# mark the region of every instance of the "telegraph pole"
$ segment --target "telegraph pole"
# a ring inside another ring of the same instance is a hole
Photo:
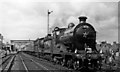
[[[49,15],[54,11],[49,11],[48,9],[48,21],[47,19],[48,23],[47,30],[47,34],[49,34]],[[51,41],[51,58],[52,58],[53,52],[53,45]],[[51,60],[52,60],[52,59],[51,59]]]
[[[49,11],[49,8],[47,12],[48,14],[47,15],[48,19],[47,20],[48,24],[47,25],[47,34],[49,34],[49,15],[54,11]]]

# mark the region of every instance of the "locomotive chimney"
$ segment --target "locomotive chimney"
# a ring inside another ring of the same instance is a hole
[[[86,21],[87,17],[83,16],[82,16],[78,18],[80,23],[86,23]]]

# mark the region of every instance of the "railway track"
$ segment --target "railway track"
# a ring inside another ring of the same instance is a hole
[[[7,62],[11,57],[12,56],[8,56],[4,57],[1,57],[0,60],[0,69],[1,71],[6,63],[7,65]]]
[[[8,60],[12,57],[10,56],[5,56],[7,57],[2,57],[1,60],[2,61],[0,65],[0,67]]]
[[[33,70],[38,71],[42,71],[49,72],[47,71],[51,72],[55,71],[56,69],[56,71],[63,70],[69,70],[66,68],[62,67],[58,65],[54,65],[51,63],[45,60],[37,58],[34,57],[26,54],[22,54],[20,55],[19,56],[19,57],[21,60],[23,66],[26,72],[32,72]],[[31,67],[31,65],[32,65],[32,66]]]
[[[40,58],[32,56],[28,54],[24,53],[20,52],[22,53],[16,54],[18,55],[12,56],[9,60],[9,64],[5,67],[4,68],[2,71],[2,72],[7,71],[5,72],[10,72],[14,70],[18,70],[22,72],[24,71],[25,72],[31,72],[35,71],[36,72],[41,72],[39,71],[44,72],[70,72],[68,71],[73,72],[77,72],[75,70],[65,67],[62,66],[58,64],[54,64],[53,62]],[[116,72],[115,70],[105,69],[101,69],[103,70],[96,71],[92,70],[92,72]],[[86,69],[82,69],[84,70],[80,70],[80,72],[90,72],[85,70],[88,70]],[[117,70],[117,72],[119,72],[119,70]],[[105,65],[104,67],[106,67]]]
[[[10,55],[4,58],[2,63],[0,64],[1,72],[9,72],[11,67],[12,67],[14,61],[15,55]]]
[[[105,71],[110,72],[117,72],[115,71],[120,72],[120,64],[119,62],[118,66],[114,66],[106,64],[103,63],[103,65],[101,69],[102,70],[97,70],[94,72],[107,72]],[[43,60],[53,64],[51,61],[47,61],[47,60],[42,58],[42,59],[39,60]],[[72,69],[68,68],[70,69],[68,70],[74,70]],[[35,58],[40,59],[38,57]],[[83,71],[86,70],[85,68]],[[82,71],[82,70],[83,69],[79,70]],[[93,70],[91,71],[93,72]],[[55,67],[56,67],[56,66],[55,65]]]
[[[47,68],[37,62],[32,59],[28,59],[31,61],[32,65],[36,66],[31,68],[30,65],[29,65],[25,62],[24,58],[20,56],[20,58],[22,61],[22,63],[24,67],[26,72],[32,72],[33,70],[38,71],[39,71],[41,67],[42,72],[44,70],[49,70]]]
[[[29,72],[27,67],[25,63],[24,62],[23,58],[20,56],[20,58],[22,61],[22,63],[24,67],[26,72]]]

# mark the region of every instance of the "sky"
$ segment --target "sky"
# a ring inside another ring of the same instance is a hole
[[[118,0],[83,0],[85,1],[79,0],[43,0],[45,1],[39,0],[35,0],[37,1],[31,0],[1,0],[0,3],[0,33],[4,36],[4,40],[6,41],[11,40],[23,40],[30,39],[34,40],[38,38],[40,38],[46,36],[47,32],[47,10],[53,11],[50,15],[50,20],[49,22],[51,31],[54,27],[58,26],[59,27],[67,27],[68,24],[72,22],[76,24],[76,25],[79,23],[78,18],[79,16],[83,16],[83,15],[88,17],[87,22],[94,26],[94,27],[97,32],[97,42],[103,41],[107,41],[111,43],[114,41],[116,41],[118,42],[118,7]]]

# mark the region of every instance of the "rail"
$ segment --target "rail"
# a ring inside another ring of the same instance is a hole
[[[14,60],[16,56],[15,54],[11,59],[10,61],[5,68],[3,68],[1,72],[5,72],[3,71],[8,72],[9,72],[14,62]]]

